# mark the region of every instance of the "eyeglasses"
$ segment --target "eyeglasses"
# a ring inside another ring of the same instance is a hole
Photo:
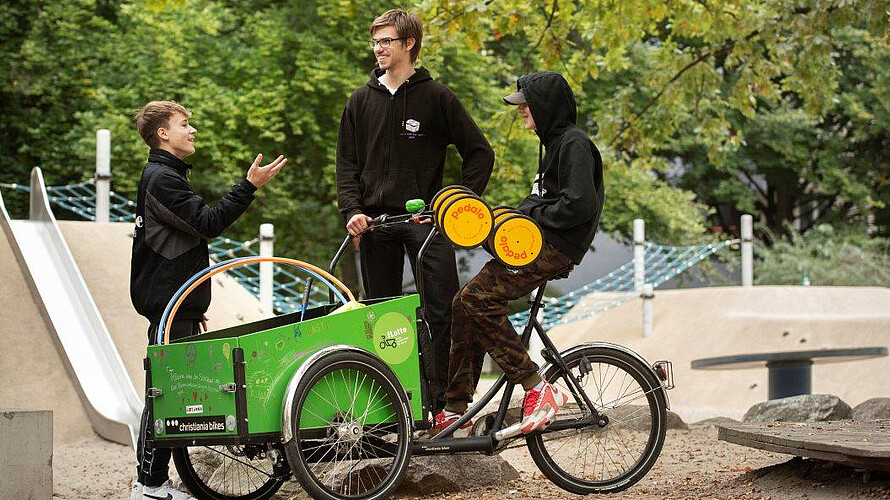
[[[383,48],[389,48],[392,42],[398,40],[405,40],[411,37],[401,37],[397,38],[383,38],[376,40],[372,39],[367,41],[372,49],[375,48],[378,44]]]

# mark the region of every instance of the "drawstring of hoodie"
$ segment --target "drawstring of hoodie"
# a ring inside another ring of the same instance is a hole
[[[539,158],[537,172],[538,192],[539,196],[543,196],[544,193],[543,188],[543,180],[544,172],[542,172],[543,160],[543,142],[539,140]]]

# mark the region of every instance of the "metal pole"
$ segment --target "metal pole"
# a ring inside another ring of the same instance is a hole
[[[643,286],[641,295],[643,314],[643,334],[644,338],[651,336],[653,328],[653,309],[654,289],[653,285],[648,283]]]
[[[261,306],[265,311],[273,313],[273,262],[260,262],[260,298]],[[260,225],[260,248],[259,252],[261,257],[270,257],[274,254],[273,250],[275,237],[274,236],[274,225],[270,223],[265,223]]]
[[[742,286],[750,288],[753,284],[753,220],[752,216],[748,214],[741,215],[741,260]]]
[[[106,129],[99,129],[96,134],[96,157],[95,180],[96,205],[95,222],[109,222],[110,218],[109,214],[110,208],[110,184],[111,180],[110,159],[111,140],[110,131]]]
[[[643,219],[634,219],[633,223],[634,263],[634,289],[637,293],[641,293],[645,280],[645,223]]]

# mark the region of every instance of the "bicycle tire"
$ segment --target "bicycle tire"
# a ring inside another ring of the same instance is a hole
[[[173,448],[172,453],[175,467],[183,483],[192,495],[200,500],[267,500],[275,494],[287,478],[276,474],[273,467],[265,460],[237,459],[233,450],[240,448],[235,446],[195,446],[189,447]],[[223,476],[217,476],[221,470]],[[232,467],[236,470],[230,474]],[[244,460],[255,462],[250,464]]]
[[[602,346],[592,346],[569,353],[564,359],[571,376],[576,377],[599,413],[608,417],[609,422],[603,427],[595,423],[552,432],[537,432],[526,437],[527,446],[534,461],[543,474],[562,489],[576,494],[611,493],[627,489],[644,477],[657,460],[665,440],[667,417],[666,402],[663,388],[649,367],[634,356],[618,349]],[[587,405],[576,400],[568,390],[564,372],[554,364],[544,375],[545,379],[555,384],[569,395],[569,403],[557,414],[556,420],[578,419],[588,412],[581,410]],[[589,463],[591,446],[595,447],[594,463]],[[631,450],[628,442],[638,443]]]
[[[411,455],[411,417],[406,396],[397,378],[385,363],[371,354],[346,351],[323,357],[310,367],[297,386],[292,413],[293,438],[284,447],[293,473],[309,495],[318,500],[381,500],[389,497],[403,480]],[[309,420],[322,418],[333,410],[334,418],[326,418],[324,427],[300,428],[304,418]],[[345,382],[337,387],[340,380]],[[314,403],[308,398],[315,397]]]

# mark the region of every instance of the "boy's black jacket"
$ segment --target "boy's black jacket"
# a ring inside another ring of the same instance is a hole
[[[517,88],[523,92],[536,125],[536,131],[546,152],[539,164],[538,172],[531,194],[522,201],[517,209],[536,220],[543,229],[545,239],[579,264],[594,239],[603,206],[604,196],[602,160],[599,151],[586,134],[575,125],[577,116],[575,99],[570,87],[562,76],[553,72],[542,72],[519,78]]]
[[[377,80],[384,72],[378,68],[371,72],[369,81],[349,97],[341,118],[337,149],[336,172],[339,211],[347,221],[357,213],[375,216],[385,213],[405,213],[405,201],[419,197],[429,203],[432,197],[442,186],[444,164],[447,146],[452,143],[456,146],[463,160],[461,184],[482,195],[493,168],[494,152],[484,136],[453,93],[445,86],[434,81],[422,66],[393,95]]]
[[[209,265],[207,239],[219,236],[247,209],[253,199],[256,188],[246,179],[236,185],[215,206],[210,207],[195,193],[187,179],[187,173],[191,166],[170,153],[159,149],[151,149],[147,163],[144,168],[138,190],[135,227],[131,266],[130,292],[132,302],[138,313],[154,323],[158,322],[169,300],[186,280]],[[192,292],[180,307],[175,319],[200,320],[209,306],[211,292],[209,279]]]

